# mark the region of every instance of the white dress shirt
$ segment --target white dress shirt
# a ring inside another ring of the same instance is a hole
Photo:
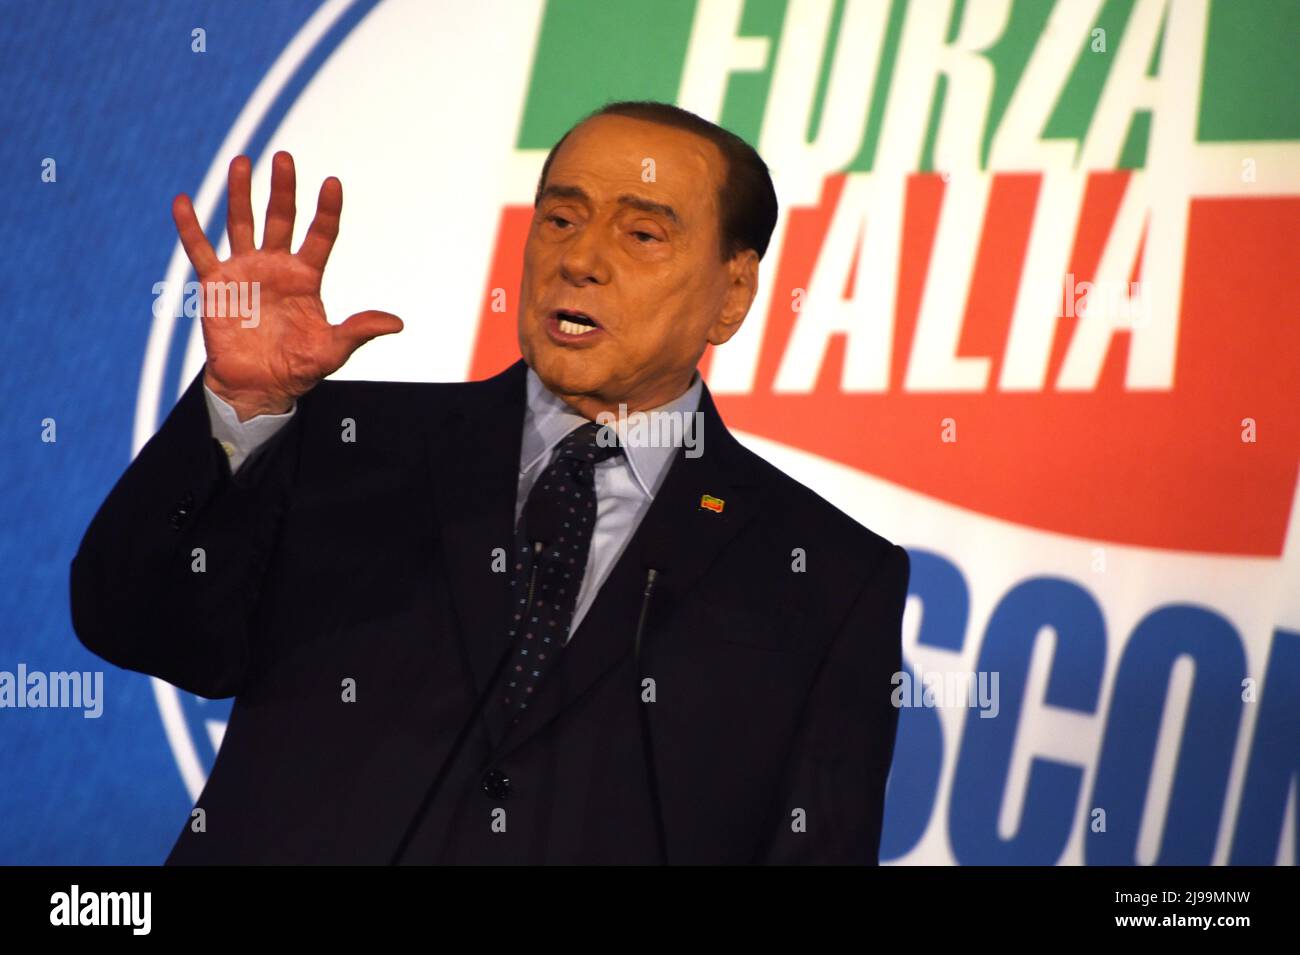
[[[569,634],[575,633],[604,582],[636,530],[662,484],[677,448],[624,443],[625,454],[594,464],[597,514],[587,563]],[[556,447],[574,429],[589,422],[547,389],[531,368],[527,372],[526,401],[521,448],[515,518],[517,524],[534,481],[553,460]],[[213,433],[229,457],[232,474],[295,414],[297,406],[284,413],[259,415],[241,423],[234,409],[203,384]],[[651,411],[679,413],[685,418],[697,411],[703,383],[697,370],[688,387],[679,397]],[[614,423],[622,438],[627,434],[622,422]]]

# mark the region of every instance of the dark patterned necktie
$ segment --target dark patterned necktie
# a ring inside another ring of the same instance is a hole
[[[558,454],[533,484],[515,534],[511,584],[514,606],[510,634],[515,646],[500,693],[503,706],[512,717],[511,725],[517,722],[538,689],[544,674],[564,647],[585,572],[596,516],[594,464],[623,453],[623,449],[615,444],[604,446],[596,442],[602,426],[591,421],[574,429],[559,443]],[[531,606],[529,602],[530,577],[534,558],[526,525],[529,513],[547,518],[536,523],[555,528],[553,541],[548,541],[538,563]]]

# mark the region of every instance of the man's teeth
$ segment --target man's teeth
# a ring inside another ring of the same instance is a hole
[[[558,323],[559,329],[566,334],[580,335],[597,330],[595,326],[585,325],[562,318],[558,318]]]

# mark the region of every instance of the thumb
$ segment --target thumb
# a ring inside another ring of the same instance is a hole
[[[375,337],[386,334],[400,332],[404,327],[402,320],[393,314],[376,310],[367,310],[352,315],[335,328],[335,336],[339,343],[346,348],[348,354]]]

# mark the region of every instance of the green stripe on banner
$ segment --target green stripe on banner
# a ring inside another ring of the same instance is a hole
[[[1300,57],[1297,53],[1297,43],[1300,39],[1300,4],[1293,0],[1252,0],[1248,3],[1217,0],[1211,4],[1198,134],[1201,141],[1282,140],[1300,139],[1300,110],[1297,106],[1297,79],[1300,75]]]
[[[539,36],[518,143],[519,149],[549,149],[575,121],[608,101],[622,99],[651,99],[676,102],[695,10],[694,0],[658,0],[652,3],[611,3],[606,0],[566,0],[547,3]]]
[[[765,108],[771,85],[775,51],[779,47],[787,5],[784,0],[749,0],[745,4],[738,31],[741,36],[769,38],[771,54],[764,70],[733,73],[729,79],[719,123],[757,148]],[[818,110],[824,89],[819,88]]]
[[[1079,40],[1082,51],[1043,132],[1044,139],[1073,139],[1084,142],[1099,101],[1109,70],[1114,61],[1113,55],[1121,43],[1124,31],[1133,8],[1132,0],[1107,0],[1092,28],[1105,30],[1105,53],[1093,52],[1091,30]]]

